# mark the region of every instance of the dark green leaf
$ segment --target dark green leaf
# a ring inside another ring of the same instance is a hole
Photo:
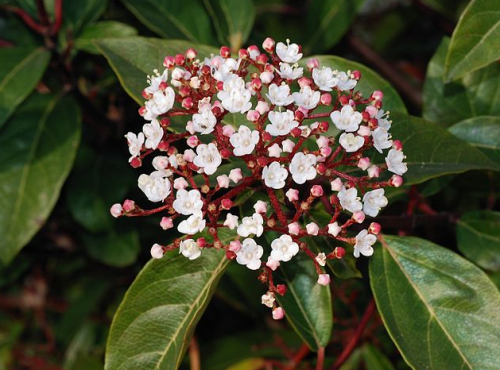
[[[484,273],[471,263],[450,251],[423,239],[411,237],[386,237],[382,247],[376,250],[370,264],[370,279],[379,312],[390,335],[408,364],[414,369],[463,369],[478,370],[498,368],[498,353],[500,353],[500,309],[500,293]]]
[[[84,1],[63,1],[63,12],[64,28],[70,29],[74,36],[79,35],[82,30],[89,24],[96,21],[104,12],[107,7],[108,0],[88,0]]]
[[[98,48],[94,45],[93,40],[107,38],[122,38],[136,36],[138,31],[132,26],[116,21],[101,21],[86,27],[80,35],[78,39],[75,40],[75,48],[81,50],[94,54],[99,54],[100,52]]]
[[[488,0],[472,0],[463,13],[453,33],[445,64],[445,75],[447,80],[455,79],[461,77],[470,72],[483,67],[499,59],[500,59],[500,2]]]
[[[500,115],[500,95],[496,93],[500,88],[500,66],[495,64],[466,75],[459,80],[445,84],[443,80],[444,76],[444,66],[446,54],[450,41],[445,37],[429,64],[423,94],[423,118],[447,127],[457,122],[479,115]]]
[[[281,264],[279,270],[282,281],[287,287],[287,291],[285,295],[276,297],[279,303],[284,309],[286,313],[285,316],[296,331],[312,350],[317,351],[320,347],[324,347],[329,343],[333,322],[333,317],[330,288],[317,284],[318,275],[311,260],[303,252],[293,258],[293,260]]]
[[[500,117],[488,116],[479,116],[457,123],[448,130],[458,137],[476,147],[489,157],[493,161],[500,162]]]
[[[144,24],[155,33],[167,39],[187,39],[191,41],[213,45],[214,39],[210,19],[200,0],[191,0],[188,5],[185,1],[179,0],[122,0],[129,10]]]
[[[34,95],[26,101],[1,132],[0,139],[0,206],[2,210],[0,214],[0,261],[7,264],[41,227],[49,215],[59,196],[60,190],[73,164],[80,137],[80,115],[77,105],[70,98]]]
[[[491,211],[473,211],[463,215],[457,225],[457,236],[458,248],[467,258],[484,268],[493,271],[500,271],[500,213]]]
[[[404,146],[404,152],[407,158],[408,172],[403,176],[406,184],[417,184],[436,177],[476,169],[489,169],[500,170],[500,164],[493,162],[479,150],[466,142],[456,137],[446,130],[437,125],[425,121],[419,118],[398,113],[394,113],[391,117],[393,121],[391,131],[393,138],[401,140]]]
[[[16,108],[29,94],[35,87],[43,75],[47,67],[50,57],[50,53],[46,50],[42,48],[13,47],[11,48],[0,48],[0,59],[2,62],[2,68],[0,68],[0,129]]]
[[[177,369],[183,357],[194,329],[205,309],[228,263],[223,251],[210,249],[204,251],[198,259],[191,261],[174,251],[167,253],[163,259],[150,261],[143,269],[129,289],[113,320],[108,341],[105,370],[119,370]]]
[[[120,267],[125,267],[135,262],[140,252],[140,246],[139,235],[135,227],[129,227],[114,228],[106,233],[94,235],[90,234],[84,236],[85,248],[90,255],[97,260],[111,266]]]
[[[362,354],[363,352],[363,357],[365,364],[367,370],[395,370],[395,368],[387,357],[375,347],[369,344],[363,346]]]

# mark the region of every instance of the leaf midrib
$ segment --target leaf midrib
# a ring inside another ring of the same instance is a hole
[[[43,48],[39,48],[35,49],[30,53],[20,62],[8,73],[7,74],[1,82],[0,85],[0,93],[5,86],[14,76],[19,71],[24,68],[26,64],[27,64],[36,56],[42,52],[43,52]]]

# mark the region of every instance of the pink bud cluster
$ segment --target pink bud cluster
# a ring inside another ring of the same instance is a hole
[[[282,319],[285,311],[276,302],[275,295],[284,295],[287,287],[273,282],[273,272],[301,251],[310,257],[318,273],[318,284],[328,286],[331,279],[324,269],[328,259],[342,259],[345,254],[345,245],[352,245],[354,257],[372,255],[380,225],[374,222],[354,236],[347,231],[350,225],[363,223],[366,217],[375,217],[388,202],[383,188],[402,186],[402,175],[407,171],[401,142],[390,137],[391,122],[383,108],[383,92],[375,91],[367,98],[355,89],[362,74],[358,71],[339,71],[323,65],[315,58],[299,65],[302,55],[300,46],[267,38],[260,49],[255,45],[240,50],[234,59],[228,47],[222,47],[219,54],[199,60],[195,49],[164,59],[165,70],[148,77],[148,87],[142,92],[146,102],[138,112],[146,120],[141,133],[127,133],[131,166],[140,167],[147,156],[156,155],[152,160],[153,172],[139,176],[138,185],[150,201],[162,204],[156,209],[144,210],[129,200],[111,207],[112,216],[144,216],[161,213],[160,227],[165,230],[175,229],[183,235],[166,247],[156,243],[151,251],[154,258],[161,258],[166,251],[176,249],[188,259],[198,258],[206,248],[224,249],[227,257],[253,270],[260,270],[259,280],[267,285],[267,292],[261,302],[272,309],[274,319]],[[236,205],[241,193],[249,189],[265,191],[266,196],[253,205],[254,212],[243,216],[238,214]],[[319,237],[331,239],[329,252],[312,252],[304,238]],[[328,223],[315,222],[314,212],[319,206],[330,215]],[[220,232],[224,227],[233,236],[229,242],[222,242]],[[271,230],[280,236],[266,243],[264,236]],[[374,154],[385,156],[385,164],[373,163]],[[271,244],[267,251],[259,244]]]

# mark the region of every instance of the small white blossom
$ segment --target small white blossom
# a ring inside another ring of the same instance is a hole
[[[153,120],[158,116],[167,112],[172,108],[175,101],[175,92],[171,87],[167,87],[164,91],[157,91],[153,94],[152,98],[145,103],[145,111],[144,118],[149,121]]]
[[[253,207],[256,213],[265,214],[267,211],[267,203],[263,201],[260,200],[256,202]]]
[[[273,83],[269,87],[267,96],[271,103],[277,106],[286,106],[291,104],[294,102],[294,98],[290,94],[290,88],[288,84],[283,84],[279,87]]]
[[[178,214],[189,215],[196,213],[195,212],[200,212],[203,206],[203,202],[201,198],[201,193],[195,189],[188,191],[184,189],[179,189],[176,194],[176,199],[173,203],[173,207]]]
[[[299,247],[297,243],[295,243],[290,235],[283,235],[276,239],[271,243],[272,252],[270,257],[277,261],[281,261],[286,262],[291,260],[291,258],[297,254],[299,250]]]
[[[159,177],[155,177],[144,174],[140,174],[138,181],[138,186],[144,193],[151,202],[158,202],[162,201],[170,194],[171,190],[171,184],[169,180],[165,178]]]
[[[379,153],[382,153],[384,148],[385,149],[389,148],[392,146],[393,142],[394,141],[390,140],[390,136],[387,131],[383,128],[382,127],[378,127],[373,131],[372,135],[374,148],[375,147]]]
[[[230,181],[231,179],[234,183],[238,183],[243,177],[242,172],[240,168],[236,168],[231,170],[228,177],[229,177]]]
[[[362,210],[362,204],[359,197],[357,195],[357,189],[354,187],[347,189],[344,187],[342,187],[338,194],[339,201],[342,208],[352,213],[357,212]]]
[[[367,192],[363,197],[363,212],[367,215],[374,217],[378,214],[380,210],[388,204],[388,199],[384,195],[385,192],[384,189],[378,189]]]
[[[331,91],[336,86],[338,82],[338,78],[336,76],[333,72],[331,68],[327,67],[324,67],[320,69],[316,68],[312,70],[312,76],[315,84],[316,84],[320,90],[325,91]]]
[[[204,230],[206,225],[206,221],[204,220],[201,212],[196,212],[187,219],[183,221],[179,224],[177,229],[181,233],[188,235],[193,235]]]
[[[272,162],[270,165],[263,168],[262,177],[265,183],[265,185],[274,189],[282,189],[285,185],[285,181],[288,175],[288,171],[278,162]]]
[[[408,170],[407,166],[408,165],[402,161],[405,159],[403,152],[395,149],[391,149],[388,153],[387,157],[385,159],[387,166],[388,170],[396,174],[401,176],[402,175]]]
[[[286,110],[285,112],[281,112],[273,111],[269,112],[268,117],[271,124],[267,125],[265,129],[267,132],[273,136],[277,136],[288,135],[293,128],[299,126],[299,123],[295,119],[294,112],[290,110]]]
[[[282,142],[283,152],[286,152],[290,153],[292,152],[294,147],[295,147],[295,143],[291,140],[289,139],[287,139]]]
[[[364,144],[364,138],[360,136],[357,136],[351,133],[344,133],[339,137],[339,142],[344,149],[348,152],[355,152],[361,148]]]
[[[141,149],[143,145],[145,140],[145,136],[142,132],[138,134],[137,135],[131,132],[130,132],[125,135],[125,136],[127,140],[129,148],[129,152],[131,155],[129,162],[135,157],[137,157],[140,155]]]
[[[282,150],[278,144],[276,143],[274,144],[268,148],[268,151],[269,157],[275,158],[279,158],[281,156]]]
[[[278,56],[283,62],[290,63],[296,63],[301,59],[303,54],[299,52],[300,50],[298,45],[294,43],[292,44],[289,43],[289,39],[286,46],[283,42],[278,42],[276,46],[276,52]]]
[[[150,251],[151,255],[154,259],[161,259],[164,255],[163,247],[162,246],[158,244],[154,244],[151,249]]]
[[[320,254],[319,252],[315,259],[317,263],[321,266],[325,266],[326,264],[326,254],[322,252]]]
[[[256,235],[258,237],[262,236],[263,230],[263,216],[255,212],[252,217],[244,217],[241,224],[239,225],[237,230],[237,234],[243,237],[247,237],[252,234]]]
[[[232,113],[244,113],[251,109],[252,105],[250,101],[251,97],[251,92],[247,90],[245,86],[245,82],[240,76],[232,75],[224,81],[223,90],[218,92],[217,96],[221,101],[223,107],[227,110]]]
[[[383,108],[382,110],[381,108],[377,113],[375,117],[378,121],[378,127],[384,128],[387,131],[389,131],[391,127],[392,121],[391,122],[388,118],[388,113],[390,112],[384,112]]]
[[[212,133],[217,122],[217,120],[211,109],[210,105],[203,105],[198,114],[194,114],[192,118],[193,126],[194,131],[203,134],[207,134]]]
[[[305,86],[299,91],[301,92],[296,92],[292,94],[293,97],[296,104],[301,107],[310,110],[316,108],[320,100],[321,94],[319,91],[313,91],[310,86]]]
[[[342,130],[348,132],[353,132],[358,131],[359,125],[362,121],[362,114],[359,112],[353,109],[353,107],[349,105],[346,105],[342,107],[341,111],[335,111],[330,114],[330,117],[332,121],[337,128],[337,129]]]
[[[274,304],[275,300],[275,297],[273,292],[267,292],[266,294],[262,295],[261,300],[262,304],[270,308],[272,308]]]
[[[143,125],[143,131],[146,138],[145,147],[151,149],[156,149],[162,138],[164,133],[163,129],[160,125],[158,120],[154,119],[151,123]]]
[[[236,260],[239,264],[244,265],[248,268],[252,270],[258,270],[261,266],[261,258],[263,254],[263,248],[259,245],[252,239],[246,238],[248,239],[243,240],[242,246],[240,250],[236,253],[237,257]]]
[[[226,216],[226,220],[224,221],[223,225],[228,227],[228,228],[232,230],[238,227],[238,219],[239,217],[230,213],[229,212]]]
[[[357,81],[354,79],[350,79],[346,72],[339,72],[337,75],[338,81],[337,86],[340,90],[345,91],[353,89],[357,84]]]
[[[168,80],[168,69],[165,69],[162,75],[159,74],[157,70],[154,70],[155,74],[154,76],[148,76],[148,80],[149,86],[145,88],[145,92],[152,95],[160,89],[160,85]]]
[[[180,253],[184,256],[190,260],[193,260],[201,256],[201,249],[196,242],[192,239],[186,239],[180,242],[179,253]]]
[[[197,154],[193,161],[195,165],[202,168],[207,175],[211,175],[215,173],[222,162],[222,158],[215,144],[209,143],[208,145],[204,144],[200,144],[196,149]]]
[[[298,184],[302,184],[309,180],[315,179],[317,172],[315,166],[317,162],[317,158],[313,154],[309,154],[305,155],[304,153],[300,152],[295,154],[289,166],[289,170],[292,175],[293,180]]]
[[[328,233],[333,236],[335,237],[339,235],[339,234],[342,229],[339,225],[337,221],[333,222],[335,223],[328,224]]]
[[[280,66],[280,70],[276,72],[283,78],[291,80],[295,80],[303,76],[303,68],[293,67],[286,63],[281,63]]]
[[[230,138],[230,142],[234,149],[233,151],[235,156],[241,156],[251,154],[259,141],[259,133],[257,130],[251,131],[247,126],[241,125],[238,130],[238,132],[233,133]]]
[[[152,164],[156,171],[162,171],[164,170],[170,165],[169,158],[166,156],[157,156],[152,160]]]
[[[368,257],[372,255],[374,251],[372,246],[376,241],[376,236],[372,234],[368,234],[368,230],[362,230],[356,237],[356,242],[354,246],[354,255],[357,259],[361,254]]]

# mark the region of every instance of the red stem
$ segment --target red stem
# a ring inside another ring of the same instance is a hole
[[[317,354],[317,359],[316,370],[323,370],[324,359],[325,355],[325,347],[320,347]]]
[[[277,215],[279,221],[282,226],[285,227],[287,226],[287,218],[283,211],[275,194],[274,191],[267,187],[266,188],[267,192],[269,196],[271,203]]]
[[[25,24],[36,32],[42,35],[45,33],[44,27],[39,24],[26,12],[22,9],[17,7],[9,6],[4,6],[3,9],[14,13],[18,15],[25,23]]]
[[[50,35],[52,36],[56,35],[59,31],[61,27],[63,19],[63,8],[63,0],[56,0],[55,2],[54,17],[54,22],[51,28]]]

